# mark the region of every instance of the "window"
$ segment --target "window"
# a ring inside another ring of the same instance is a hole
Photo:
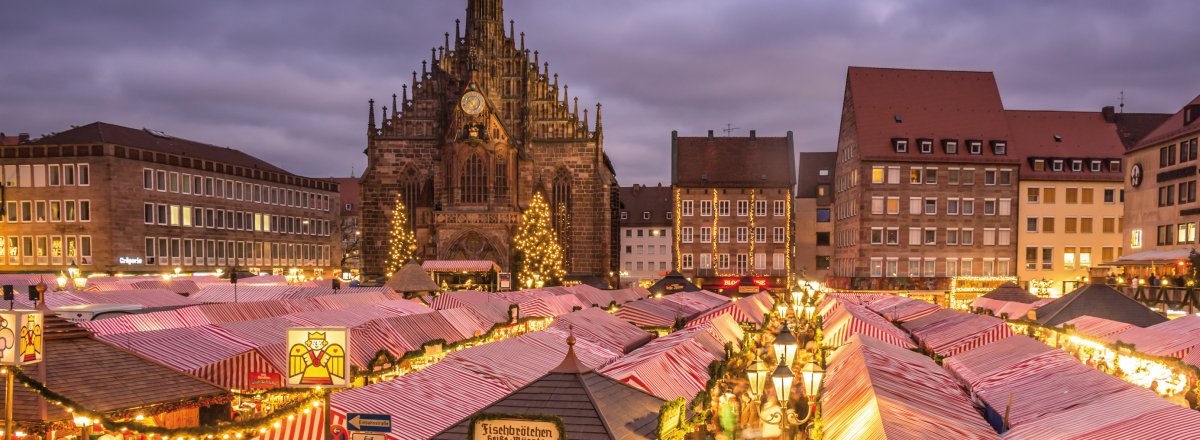
[[[969,154],[974,155],[982,155],[982,141],[967,141],[968,146]]]
[[[1115,229],[1115,218],[1108,217],[1102,219],[1102,233],[1112,233],[1116,232]]]
[[[1168,146],[1160,148],[1160,167],[1164,167],[1176,164],[1175,163],[1175,145],[1173,144]]]
[[[878,278],[883,276],[883,258],[870,258],[870,276]]]
[[[957,276],[958,272],[958,258],[947,258],[945,268],[945,276],[949,277],[953,277]]]
[[[1039,200],[1040,189],[1036,187],[1027,188],[1027,202],[1031,204],[1037,204]]]
[[[900,153],[906,153],[908,150],[908,139],[894,138],[892,141],[895,152]]]
[[[1103,202],[1106,204],[1111,204],[1115,203],[1115,189],[1104,189],[1103,196]]]
[[[144,224],[155,224],[155,209],[154,204],[150,203],[144,203]]]
[[[908,269],[907,276],[912,277],[919,277],[921,273],[921,259],[917,258],[910,257],[908,260]]]
[[[1078,218],[1072,217],[1066,217],[1065,220],[1064,233],[1076,233],[1078,229],[1077,227],[1078,223]]]
[[[954,185],[958,185],[960,182],[960,176],[961,170],[957,168],[948,168],[947,173],[948,179],[947,177],[948,184]]]
[[[1025,254],[1025,269],[1030,270],[1037,270],[1039,261],[1039,256],[1038,258],[1039,251],[1039,247],[1026,247]]]
[[[1071,171],[1074,172],[1081,172],[1082,170],[1082,161],[1080,160],[1072,160],[1071,165]]]
[[[900,178],[900,167],[896,166],[889,166],[887,170],[888,171],[887,182],[889,184],[899,184]]]
[[[947,201],[947,212],[946,210],[947,215],[959,215],[959,210],[960,202],[958,198],[948,198]]]
[[[155,188],[157,191],[164,192],[167,190],[167,172],[164,170],[156,170],[155,179]]]
[[[1052,171],[1058,172],[1063,170],[1063,160],[1059,159],[1057,159],[1052,161]]]
[[[90,200],[78,200],[79,212],[79,222],[89,222],[91,218],[90,217]]]
[[[700,216],[713,216],[713,208],[711,200],[700,200]]]
[[[682,269],[687,270],[693,269],[693,254],[681,254],[681,263]]]
[[[649,220],[650,218],[650,212],[648,211],[643,211],[643,215],[642,216],[643,220]]]
[[[950,154],[957,154],[958,146],[958,140],[945,140],[945,138],[942,142],[945,153]]]
[[[1012,180],[1011,176],[1012,174],[1012,170],[998,170],[998,185],[1010,185]]]
[[[990,141],[993,151],[993,155],[1006,155],[1006,142],[1002,141]]]
[[[899,276],[898,263],[898,258],[888,258],[886,261],[886,275],[889,277],[895,277]]]
[[[1011,208],[1012,204],[1011,199],[1003,198],[998,200],[998,215],[1006,216],[1011,214]]]
[[[1042,232],[1051,233],[1055,232],[1055,219],[1052,217],[1042,217]]]
[[[1121,171],[1120,160],[1112,160],[1110,161],[1109,162],[1109,171],[1114,172],[1119,172]]]
[[[729,254],[719,254],[718,259],[719,265],[719,269],[729,269],[730,265]]]
[[[1045,160],[1041,159],[1035,159],[1034,161],[1033,159],[1032,167],[1034,171],[1045,171]]]
[[[961,209],[962,215],[974,215],[974,199],[968,198],[962,200]]]
[[[773,243],[783,243],[785,240],[785,227],[773,227]],[[828,245],[828,232],[822,233],[817,233],[818,239],[818,245],[821,245],[821,234],[826,234],[826,245]]]
[[[899,245],[899,227],[890,227],[885,229],[885,243],[888,245]]]
[[[926,245],[936,245],[936,228],[924,228],[924,239],[923,243]]]
[[[1011,229],[1007,228],[1002,228],[997,231],[997,245],[1002,246],[1006,246],[1010,245],[1011,241]]]
[[[870,244],[883,244],[884,228],[880,227],[872,227],[870,233]]]
[[[719,227],[718,230],[718,241],[721,243],[729,243],[730,236],[730,232],[729,227]]]
[[[973,228],[962,228],[960,235],[960,244],[966,246],[974,245]]]
[[[1091,247],[1080,247],[1078,254],[1078,259],[1080,268],[1085,269],[1091,267]]]
[[[996,185],[996,179],[997,171],[994,169],[985,169],[985,185]]]
[[[1094,188],[1082,188],[1080,193],[1081,197],[1081,203],[1086,204],[1090,204],[1094,203]]]
[[[1042,203],[1051,204],[1055,204],[1056,189],[1051,187],[1052,188],[1043,188]]]
[[[884,214],[884,197],[880,196],[873,196],[871,202],[871,214]]]
[[[909,227],[909,233],[908,244],[911,246],[922,245],[922,232],[921,228]]]
[[[754,210],[755,208],[755,215],[761,217],[767,217],[767,200],[756,200]]]
[[[975,173],[973,168],[965,168],[960,172],[961,185],[974,185],[975,181]]]
[[[920,153],[925,154],[933,154],[933,144],[932,140],[926,139],[919,139],[918,141]]]
[[[996,229],[992,228],[985,228],[983,231],[983,246],[992,246],[996,245]]]
[[[700,227],[700,243],[711,243],[712,238],[711,235],[711,227]]]
[[[927,184],[937,184],[937,168],[924,168],[924,182]]]
[[[997,203],[996,199],[984,199],[984,215],[996,215],[997,211]]]
[[[1084,217],[1080,219],[1080,233],[1084,233],[1089,234],[1093,232],[1093,219],[1090,217]]]
[[[910,197],[910,206],[909,213],[913,215],[918,215],[922,213],[922,199],[919,197]]]
[[[887,214],[899,214],[900,207],[899,203],[900,203],[899,197],[887,197]]]
[[[1066,194],[1065,203],[1070,204],[1075,204],[1079,203],[1079,199],[1078,194],[1079,193],[1078,188],[1066,188]]]
[[[739,243],[746,243],[748,239],[748,228],[744,227],[739,227],[736,229],[737,241]]]
[[[946,232],[946,245],[958,245],[959,230],[956,228],[948,228]]]
[[[910,184],[921,184],[923,180],[923,172],[922,168],[918,167],[912,167],[910,170]]]
[[[773,214],[776,216],[782,216],[786,215],[786,200],[775,200],[773,203]]]
[[[749,200],[737,200],[737,216],[747,216],[749,213]]]
[[[1028,217],[1027,220],[1027,226],[1026,228],[1027,232],[1035,233],[1038,232],[1038,217]]]
[[[718,215],[723,216],[730,216],[730,200],[720,200],[718,203]]]
[[[873,184],[883,184],[885,180],[885,168],[882,166],[873,166],[871,176],[872,176],[871,180]]]
[[[681,216],[693,216],[693,200],[682,200],[681,203]]]
[[[826,208],[819,208],[816,210],[817,218],[817,222],[822,223],[830,222],[830,209]]]
[[[73,222],[77,220],[77,202],[73,200],[64,200],[65,221],[69,222]]]
[[[681,227],[681,241],[684,243],[693,243],[693,227],[687,226],[689,227]]]
[[[1100,161],[1094,160],[1090,162],[1090,171],[1093,172],[1100,172],[1102,167],[1100,166],[1102,165]]]
[[[924,213],[927,215],[937,215],[937,198],[926,198],[924,202]]]

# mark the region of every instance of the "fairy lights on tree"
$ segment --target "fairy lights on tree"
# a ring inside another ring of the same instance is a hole
[[[388,263],[388,272],[393,273],[415,257],[416,249],[416,243],[415,236],[410,227],[407,217],[407,209],[402,199],[403,195],[398,193],[395,199],[395,204],[392,214],[390,239],[389,241],[390,247]]]
[[[557,236],[551,224],[551,212],[541,193],[536,193],[529,207],[522,215],[517,234],[514,240],[516,249],[520,256],[520,263],[517,276],[521,284],[527,288],[558,284],[565,274],[563,250],[559,244]]]

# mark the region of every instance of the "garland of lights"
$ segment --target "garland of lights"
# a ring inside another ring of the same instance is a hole
[[[415,257],[416,249],[415,235],[410,228],[406,213],[407,209],[403,201],[402,194],[397,193],[395,199],[391,222],[391,229],[389,243],[390,247],[388,263],[388,273],[394,273]]]
[[[321,401],[329,391],[316,390],[307,398],[281,406],[269,416],[260,419],[234,422],[217,426],[207,426],[171,429],[148,425],[136,419],[132,422],[114,420],[113,413],[88,410],[78,403],[52,390],[45,385],[16,368],[11,368],[7,371],[28,388],[52,404],[65,407],[66,411],[78,417],[85,417],[92,420],[94,426],[99,426],[106,430],[111,429],[149,434],[150,438],[156,435],[166,438],[195,440],[201,438],[210,439],[219,438],[223,439],[238,438],[264,433],[269,429],[280,427],[280,421],[284,419],[293,420],[297,414],[307,414],[315,408],[321,406]],[[220,397],[196,399],[178,403],[162,413],[193,406],[204,406],[229,402],[229,395]],[[70,422],[59,421],[55,422],[23,425],[47,431],[70,428],[74,425]]]
[[[755,263],[755,255],[756,233],[755,226],[756,200],[757,190],[751,190],[751,194],[749,204],[749,231],[748,238],[749,243],[748,270],[752,273],[754,273]]]
[[[710,262],[714,275],[719,269],[719,264],[718,243],[719,239],[718,226],[718,222],[719,214],[717,188],[712,188],[712,207],[711,211],[712,217],[712,229],[710,234],[710,238],[712,249],[712,254]]]
[[[682,217],[680,190],[676,187],[674,191],[674,241],[673,239],[675,257],[674,262],[675,269],[682,272],[682,256],[680,243],[682,239],[681,231]],[[693,266],[694,268],[696,263],[694,261]]]
[[[534,196],[529,207],[522,215],[517,235],[514,239],[516,249],[522,256],[518,279],[525,288],[540,287],[560,282],[566,273],[563,267],[563,251],[559,244],[555,233],[550,224],[551,213],[542,195],[539,191]]]
[[[785,201],[785,215],[786,219],[785,250],[788,260],[785,264],[788,266],[787,275],[787,282],[786,286],[792,286],[795,281],[795,270],[796,250],[792,238],[794,233],[793,228],[794,223],[792,202],[793,194],[789,187]],[[814,267],[814,273],[817,268]]]

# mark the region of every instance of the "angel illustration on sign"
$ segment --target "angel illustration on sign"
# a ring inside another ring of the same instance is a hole
[[[340,344],[331,344],[327,341],[325,332],[310,332],[306,341],[302,344],[294,344],[290,350],[289,377],[300,376],[299,385],[332,385],[334,377],[344,380],[345,362],[345,350]]]
[[[9,323],[7,319],[0,317],[0,362],[8,357],[7,351],[15,347],[17,339],[13,329],[9,328]]]
[[[43,334],[42,326],[35,320],[35,315],[28,315],[26,324],[21,328],[21,337],[23,341],[20,354],[22,358],[21,362],[34,362],[41,359],[42,349],[42,344],[41,342]]]

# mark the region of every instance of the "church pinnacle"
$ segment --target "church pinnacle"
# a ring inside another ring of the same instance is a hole
[[[473,42],[479,42],[491,39],[499,40],[503,35],[504,30],[503,21],[503,0],[468,0],[466,27],[467,39]]]

